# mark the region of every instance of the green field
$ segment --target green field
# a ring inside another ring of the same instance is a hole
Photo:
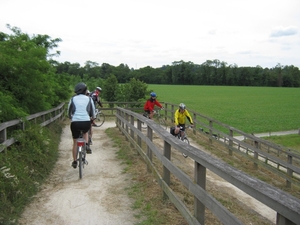
[[[300,129],[300,88],[283,88],[261,87],[239,87],[217,86],[196,86],[174,85],[155,85],[149,84],[148,88],[156,92],[158,96],[158,100],[162,102],[178,103],[182,102],[186,104],[187,108],[197,111],[201,114],[209,117],[248,133],[258,133]]]

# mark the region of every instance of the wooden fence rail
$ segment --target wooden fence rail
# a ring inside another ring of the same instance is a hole
[[[286,180],[286,186],[290,188],[292,184],[300,186],[300,154],[295,150],[269,142],[254,135],[246,133],[242,131],[213,119],[189,109],[189,113],[193,115],[194,124],[193,133],[200,132],[208,136],[210,143],[214,142],[218,142],[227,147],[228,149],[228,153],[230,156],[234,152],[244,156],[253,162],[254,168],[258,169],[261,166],[283,178]],[[170,121],[172,125],[175,111],[178,107],[174,104],[165,102],[164,105],[165,119]],[[241,140],[236,138],[241,136],[245,137]]]
[[[291,195],[269,185],[238,170],[206,153],[200,149],[196,148],[176,139],[167,131],[151,120],[147,119],[140,114],[118,107],[116,115],[116,122],[119,129],[125,136],[128,141],[136,148],[147,164],[148,170],[153,172],[163,191],[164,196],[168,197],[181,213],[189,224],[205,224],[205,207],[209,210],[224,224],[243,224],[220,203],[205,191],[206,177],[206,170],[208,169],[259,201],[271,208],[277,212],[277,225],[290,224],[300,224],[300,201]],[[189,191],[195,197],[194,211],[190,212],[185,204],[175,192],[170,185],[171,174],[177,178]],[[177,150],[188,155],[194,162],[194,181],[171,161],[171,152]],[[153,153],[163,166],[163,172],[161,175],[153,163]],[[152,141],[154,132],[160,138],[163,143],[163,150]],[[141,124],[143,123],[147,124],[147,131],[145,135],[142,131]],[[145,143],[147,151],[143,151],[142,144]]]
[[[292,184],[300,186],[300,155],[295,151],[279,145],[277,145],[250,134],[244,132],[194,111],[189,109],[194,119],[194,126],[193,133],[201,132],[209,137],[209,141],[212,142],[216,141],[222,144],[228,148],[228,153],[230,156],[234,152],[243,156],[246,157],[253,162],[254,168],[258,169],[261,166],[285,179],[286,183],[286,186],[290,188]],[[63,103],[55,108],[47,111],[28,116],[26,120],[34,120],[36,123],[41,121],[41,125],[44,126],[60,117],[64,115],[65,104]],[[116,114],[117,108],[120,107],[137,112],[143,112],[143,102],[104,102],[102,103],[108,107],[101,108],[106,115],[114,117]],[[14,120],[0,124],[0,153],[5,148],[13,144],[16,140],[12,137],[8,137],[8,129],[12,127],[22,127],[24,130],[25,123],[20,120]],[[174,113],[178,106],[172,103],[162,102],[164,106],[164,118],[171,124],[173,124]],[[236,136],[242,136],[244,140],[237,139]]]
[[[42,112],[27,116],[24,121],[20,119],[18,119],[6,122],[0,124],[0,152],[1,152],[8,147],[16,142],[15,138],[9,135],[8,129],[12,128],[13,129],[25,129],[25,122],[28,121],[33,121],[34,123],[38,123],[42,126],[45,126],[49,124],[58,119],[60,119],[64,117],[65,110],[64,105],[65,107],[65,103],[61,103],[60,105],[55,108]]]
[[[144,159],[148,166],[148,171],[152,171],[156,176],[158,182],[162,188],[164,196],[169,198],[182,214],[189,224],[205,224],[204,212],[206,208],[211,211],[224,224],[243,224],[219,202],[211,196],[205,191],[206,179],[206,170],[208,169],[234,185],[238,188],[277,212],[277,225],[290,224],[300,224],[300,203],[298,199],[257,179],[253,178],[218,160],[198,149],[188,145],[176,139],[154,122],[143,117],[140,112],[143,111],[142,104],[135,102],[103,102],[110,106],[102,109],[107,116],[112,116],[116,117],[117,125],[126,138],[138,151]],[[245,133],[227,125],[193,111],[189,110],[193,115],[194,119],[194,128],[193,132],[202,132],[208,135],[210,142],[217,141],[228,147],[229,153],[235,152],[252,158],[255,165],[263,166],[278,173],[287,180],[287,185],[294,183],[299,183],[298,176],[300,173],[299,168],[300,156],[294,152],[281,146],[275,145],[252,135]],[[42,126],[45,126],[53,121],[64,117],[66,113],[64,102],[57,107],[53,109],[26,117],[26,120],[38,123]],[[171,173],[194,195],[195,199],[194,212],[190,212],[170,186]],[[171,152],[175,149],[186,154],[195,161],[194,166],[194,180],[173,164],[171,160]],[[16,141],[8,132],[8,128],[25,129],[25,121],[19,120],[14,120],[0,124],[0,153],[4,149],[11,145]],[[165,108],[164,113],[164,118],[172,125],[174,113],[178,106],[170,103],[163,103]],[[152,153],[163,164],[163,174],[159,174],[152,162]],[[152,142],[153,132],[159,135],[164,144],[163,150]],[[146,136],[141,130],[141,123],[146,123],[148,127]],[[147,144],[147,152],[145,153],[142,148],[142,143]],[[237,139],[236,136],[244,136],[244,140]],[[269,165],[276,164],[275,167]]]

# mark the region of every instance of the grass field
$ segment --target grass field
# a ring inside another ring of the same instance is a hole
[[[159,101],[163,102],[178,103],[182,102],[186,104],[187,109],[191,109],[226,124],[248,133],[258,133],[300,129],[300,88],[283,88],[261,87],[239,87],[217,86],[196,86],[174,85],[155,85],[149,84],[147,88],[157,93]]]

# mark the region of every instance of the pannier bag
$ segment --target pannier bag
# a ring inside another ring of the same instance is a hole
[[[170,127],[170,133],[175,136],[175,127]]]

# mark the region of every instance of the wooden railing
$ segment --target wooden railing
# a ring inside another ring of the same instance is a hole
[[[300,155],[296,151],[287,148],[283,146],[277,145],[250,134],[244,132],[194,111],[189,108],[189,112],[192,114],[194,122],[193,133],[202,133],[208,136],[210,142],[218,142],[227,147],[229,155],[236,153],[246,157],[253,162],[254,168],[258,169],[261,166],[285,179],[287,187],[291,187],[293,184],[299,186],[300,184]],[[106,107],[100,109],[108,116],[115,117],[118,106],[136,112],[143,112],[143,102],[102,102]],[[41,125],[44,126],[58,118],[64,116],[64,109],[67,105],[63,103],[56,108],[29,116],[25,119],[29,120],[41,120]],[[8,137],[8,129],[13,127],[17,128],[21,126],[24,130],[25,121],[17,120],[10,121],[0,124],[0,152],[5,148],[16,142],[13,137]],[[161,102],[164,106],[165,110],[161,112],[170,125],[173,124],[174,113],[178,106],[174,104],[165,102]],[[236,137],[244,136],[243,140],[236,138]]]
[[[205,224],[205,207],[209,210],[224,224],[243,224],[239,220],[220,203],[205,191],[206,181],[206,173],[207,169],[221,177],[241,190],[277,212],[277,225],[290,224],[300,224],[300,200],[282,191],[244,173],[219,160],[199,149],[184,143],[175,138],[165,130],[152,120],[147,119],[140,114],[123,108],[117,108],[116,119],[117,126],[131,144],[143,158],[147,164],[148,171],[153,172],[157,180],[163,191],[164,196],[168,198],[174,204],[184,217],[189,224]],[[186,154],[194,161],[194,178],[193,180],[183,171],[172,162],[171,156],[171,152],[176,150]],[[195,201],[193,212],[189,211],[185,204],[175,192],[170,185],[171,181],[171,174],[183,184],[194,197]],[[153,162],[153,155],[163,165],[163,171],[161,174]],[[163,149],[152,140],[154,132],[160,138],[163,143]],[[142,123],[147,124],[147,131],[145,135],[142,130]],[[142,144],[146,144],[146,148],[142,148]]]
[[[168,132],[164,130],[156,124],[142,116],[143,104],[135,102],[104,102],[105,105],[117,105],[115,106],[102,108],[103,112],[108,116],[116,117],[118,127],[125,136],[138,151],[147,163],[149,171],[153,171],[157,178],[165,196],[169,198],[183,215],[189,224],[204,224],[204,211],[205,207],[212,211],[223,224],[243,224],[214,198],[205,192],[206,176],[206,170],[208,169],[234,185],[271,208],[277,212],[277,224],[300,224],[300,204],[298,199],[259,180],[249,176],[218,160],[207,154],[199,149],[195,148],[173,138]],[[194,133],[201,132],[207,135],[210,142],[216,141],[226,146],[230,155],[234,152],[251,158],[255,166],[263,166],[283,177],[287,180],[287,185],[294,184],[299,184],[299,155],[290,149],[270,143],[253,135],[245,133],[239,130],[191,110],[189,110],[194,119]],[[190,212],[184,204],[176,195],[169,185],[171,177],[171,173],[179,179],[195,197],[194,213]],[[42,126],[45,126],[58,119],[64,118],[66,105],[67,104],[63,103],[53,109],[26,117],[26,121],[31,121]],[[191,179],[171,162],[171,152],[175,149],[186,154],[195,161],[194,181]],[[13,144],[16,140],[10,134],[9,129],[24,129],[26,122],[19,119],[0,124],[0,153],[4,149]],[[169,103],[163,103],[165,108],[164,112],[164,116],[171,126],[173,119],[177,105]],[[152,161],[152,153],[163,163],[163,174],[159,174],[157,168],[154,167]],[[152,142],[153,132],[159,135],[164,144],[163,150]],[[141,122],[148,124],[147,135],[144,135],[141,129]],[[142,142],[147,144],[147,150],[146,154],[142,149]],[[244,140],[237,139],[236,136],[244,136]]]
[[[11,145],[16,142],[15,138],[11,136],[11,134],[7,131],[10,129],[14,130],[17,129],[25,129],[25,125],[26,121],[31,121],[42,126],[45,126],[49,124],[58,119],[60,119],[64,117],[65,109],[65,103],[61,103],[60,105],[55,108],[42,112],[27,116],[23,122],[21,119],[18,119],[6,122],[0,124],[0,152],[1,152],[5,149]]]

